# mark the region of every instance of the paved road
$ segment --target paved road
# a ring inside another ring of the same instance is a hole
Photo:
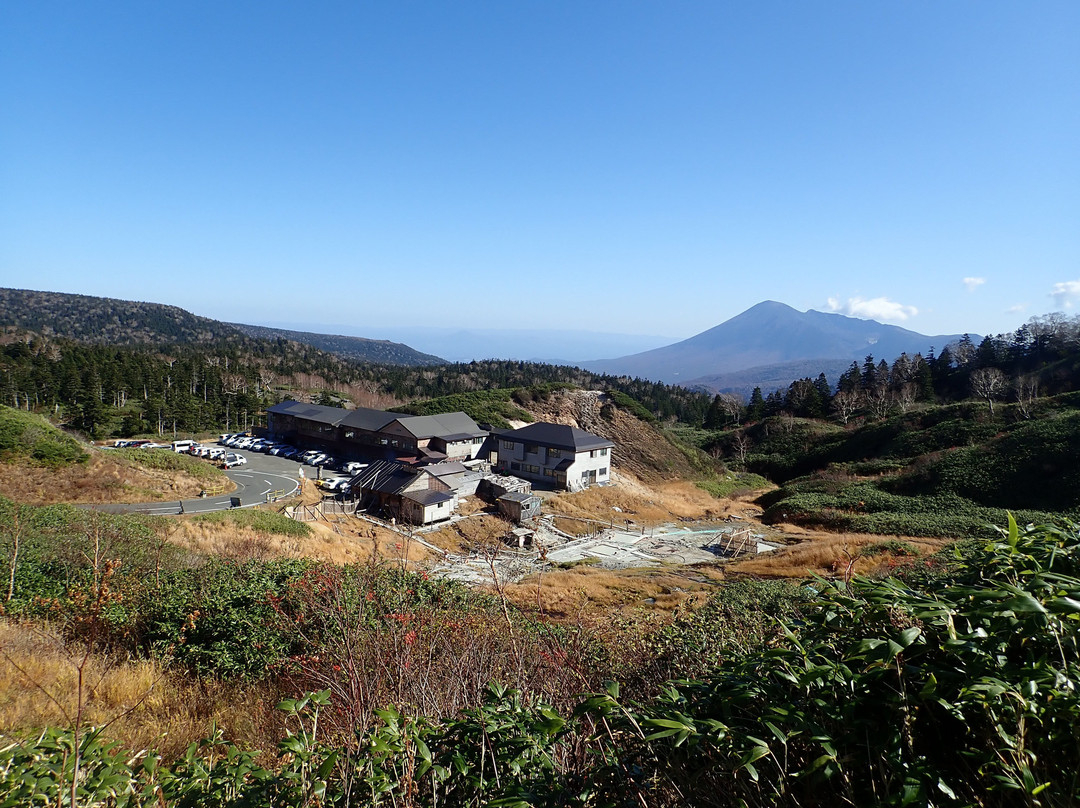
[[[255,452],[240,452],[248,461],[246,465],[227,470],[226,474],[237,486],[236,490],[224,496],[188,499],[181,501],[87,506],[94,509],[114,513],[142,513],[159,515],[194,514],[233,508],[232,499],[239,497],[241,507],[249,507],[266,502],[268,495],[290,496],[297,491],[300,464],[294,461]],[[310,466],[303,466],[305,477],[314,478],[319,470]]]

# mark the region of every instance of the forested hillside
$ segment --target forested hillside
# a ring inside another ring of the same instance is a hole
[[[599,376],[569,367],[495,360],[433,367],[412,367],[355,362],[291,341],[242,338],[196,345],[186,344],[153,347],[92,345],[8,328],[0,337],[0,396],[12,407],[47,413],[95,437],[179,431],[190,432],[247,427],[261,423],[261,411],[286,397],[308,397],[325,404],[346,400],[357,406],[387,407],[421,399],[498,388],[530,387],[539,383],[562,383],[592,388],[617,390],[639,401],[653,417],[700,422],[709,404],[709,397],[680,388],[637,380]]]
[[[13,289],[0,289],[0,326],[11,326],[49,336],[56,336],[87,343],[111,345],[124,345],[184,343],[204,344],[238,336],[237,331],[227,324],[194,315],[177,307],[154,303],[138,302],[71,294]]]
[[[238,331],[248,336],[263,340],[284,339],[308,345],[346,359],[357,361],[399,365],[430,365],[445,364],[445,359],[416,351],[407,345],[386,340],[378,340],[349,336],[324,334],[241,324],[230,324]]]

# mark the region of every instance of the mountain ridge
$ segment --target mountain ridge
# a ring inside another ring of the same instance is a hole
[[[445,363],[442,358],[419,352],[407,345],[381,340],[293,331],[225,322],[199,316],[173,305],[68,293],[7,288],[0,288],[0,326],[8,326],[85,343],[125,346],[167,344],[207,344],[223,340],[254,339],[286,339],[313,347],[352,361],[415,366]]]

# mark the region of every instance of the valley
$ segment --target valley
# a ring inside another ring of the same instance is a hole
[[[247,334],[145,304],[111,313],[112,300],[52,317],[80,301],[49,296],[42,319],[8,317],[0,350],[0,420],[0,544],[5,562],[0,639],[0,734],[11,741],[0,763],[36,773],[13,788],[47,790],[50,732],[78,747],[91,774],[168,796],[166,805],[228,800],[219,781],[188,777],[188,766],[244,765],[236,788],[284,793],[318,759],[324,792],[355,796],[356,785],[445,801],[460,777],[477,777],[490,756],[517,776],[465,790],[526,805],[614,804],[636,786],[634,777],[603,762],[611,754],[649,771],[648,805],[702,804],[720,783],[739,782],[757,805],[773,804],[762,784],[788,782],[785,768],[750,779],[746,765],[790,751],[800,772],[818,769],[865,755],[865,729],[918,736],[936,775],[971,796],[982,786],[954,764],[953,747],[1002,771],[994,733],[1023,731],[969,685],[990,676],[1046,719],[1075,724],[1076,628],[1080,418],[1077,319],[1035,320],[1014,334],[944,343],[938,353],[864,357],[830,378],[823,370],[745,397],[572,368],[510,361],[392,364],[350,357],[364,342],[305,344],[305,333]],[[216,446],[223,431],[249,433],[245,464],[227,470],[167,447],[181,438]],[[1073,753],[1065,730],[1038,740],[1040,778],[1056,784]],[[116,750],[158,749],[161,767],[129,766]],[[422,742],[433,762],[426,774],[401,766]],[[958,733],[934,713],[943,701],[964,718]],[[166,443],[162,449],[110,448],[121,437]],[[270,446],[309,451],[308,462],[268,454]],[[684,777],[705,757],[717,780]],[[323,745],[296,739],[317,717]],[[110,322],[102,342],[73,325]],[[807,803],[809,791],[791,784],[791,805]],[[594,799],[581,784],[591,778],[608,796]],[[1031,670],[1046,674],[1031,695]],[[902,753],[888,765],[906,771]]]

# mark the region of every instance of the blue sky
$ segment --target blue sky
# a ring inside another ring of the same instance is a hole
[[[7,3],[0,12],[0,285],[172,303],[209,317],[256,323],[327,323],[379,338],[380,328],[410,324],[532,329],[563,328],[687,337],[765,300],[873,317],[929,334],[1009,331],[1031,316],[1080,304],[1080,2],[935,2],[358,2],[345,3]]]

